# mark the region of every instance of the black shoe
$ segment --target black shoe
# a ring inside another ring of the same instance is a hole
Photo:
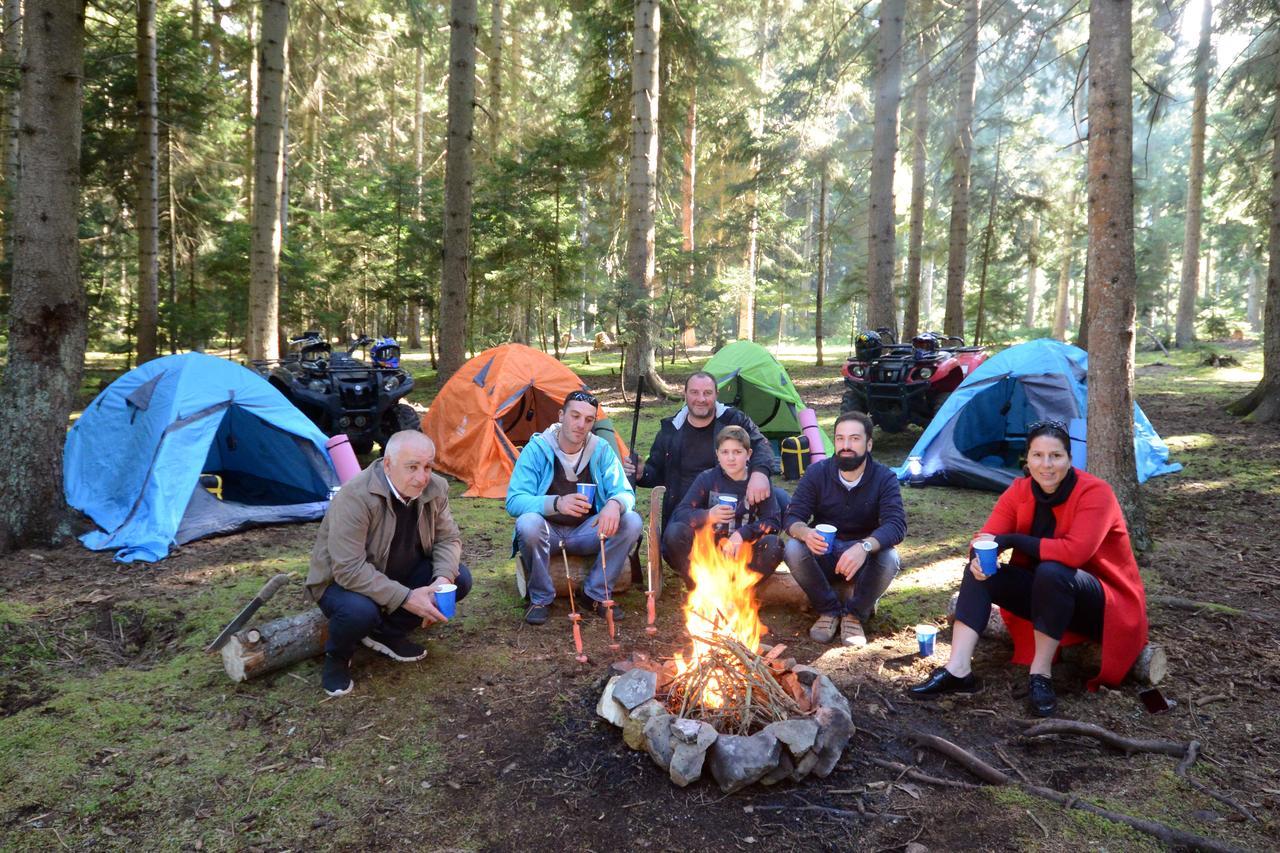
[[[532,625],[542,625],[548,620],[550,608],[549,605],[533,604],[527,610],[524,618],[526,623]]]
[[[344,657],[331,653],[327,653],[322,671],[322,687],[330,697],[345,695],[353,690],[353,682],[349,670],[349,661]]]
[[[590,612],[599,617],[604,618],[606,614],[606,608],[602,603],[593,599],[587,599],[591,602],[590,607]],[[624,620],[625,614],[621,607],[616,604],[612,607],[614,622],[619,622]]]
[[[1032,673],[1029,677],[1028,686],[1028,704],[1035,715],[1042,717],[1050,717],[1055,713],[1057,702],[1056,694],[1050,677]]]
[[[365,646],[394,660],[401,662],[412,662],[421,660],[427,656],[427,649],[402,637],[390,637],[379,633],[375,633],[363,638],[362,642]]]
[[[978,678],[971,673],[963,677],[958,677],[952,674],[944,667],[937,667],[926,680],[909,688],[908,692],[913,698],[924,699],[934,698],[947,694],[955,693],[969,695],[979,692],[982,686]]]

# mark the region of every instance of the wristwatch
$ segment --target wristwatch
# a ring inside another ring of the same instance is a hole
[[[869,554],[872,550],[872,545],[868,540],[864,539],[858,543],[865,552]]]

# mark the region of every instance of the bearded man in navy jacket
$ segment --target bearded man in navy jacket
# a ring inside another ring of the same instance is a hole
[[[873,420],[864,413],[853,411],[837,417],[834,436],[835,456],[810,465],[800,480],[784,516],[783,526],[791,538],[785,546],[785,562],[820,617],[809,630],[812,640],[830,644],[838,634],[845,645],[866,646],[865,624],[875,612],[876,604],[901,567],[895,547],[906,537],[906,514],[894,471],[871,458]],[[815,526],[825,524],[836,527],[834,545],[830,547]],[[842,581],[852,582],[852,596],[844,601],[832,584]]]

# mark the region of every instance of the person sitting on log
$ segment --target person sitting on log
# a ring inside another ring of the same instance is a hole
[[[384,448],[384,455],[347,482],[336,494],[321,524],[311,556],[306,589],[329,621],[321,686],[331,696],[345,695],[354,688],[349,666],[356,647],[360,643],[399,662],[414,662],[427,656],[425,648],[406,639],[411,630],[447,620],[435,605],[435,591],[443,584],[457,585],[456,598],[461,601],[472,587],[469,569],[460,563],[461,536],[450,510],[446,479],[432,472],[436,449],[431,439],[418,431],[407,430],[392,434]]]
[[[901,568],[896,546],[906,537],[906,515],[896,476],[891,469],[871,458],[873,421],[863,412],[852,411],[841,414],[834,423],[835,456],[808,466],[784,515],[784,527],[791,538],[785,545],[784,558],[793,576],[819,617],[810,629],[810,638],[824,644],[834,640],[838,632],[844,645],[863,647],[868,643],[864,626],[875,612],[876,604]],[[838,580],[852,582],[852,596],[845,601],[831,585]],[[829,524],[835,528],[832,545],[816,527]]]
[[[771,492],[764,500],[748,507],[745,497],[752,453],[748,432],[740,426],[729,426],[722,429],[715,438],[718,465],[705,471],[696,478],[677,506],[663,534],[662,551],[690,590],[695,584],[691,578],[690,561],[695,531],[708,523],[714,524],[717,542],[725,555],[735,559],[744,544],[749,544],[751,553],[748,569],[759,574],[761,582],[773,573],[782,559],[783,550],[778,534],[781,524],[780,511]],[[720,501],[721,496],[733,497],[733,501]]]
[[[750,417],[736,408],[717,402],[717,384],[714,375],[698,370],[687,379],[684,391],[685,404],[675,416],[663,419],[644,465],[639,471],[632,459],[623,460],[623,467],[636,484],[644,487],[665,486],[662,511],[662,530],[666,529],[679,502],[699,475],[718,464],[714,439],[726,426],[739,426],[748,433],[751,451],[750,471],[745,490],[745,503],[750,507],[762,502],[772,494],[783,512],[790,497],[784,490],[770,484],[770,476],[774,471],[774,456],[771,446]],[[662,557],[674,568],[663,536]]]
[[[599,555],[604,540],[604,566],[598,558],[582,584],[589,610],[598,615],[605,615],[603,602],[608,599],[644,526],[641,517],[634,510],[635,496],[611,443],[591,433],[598,414],[598,399],[584,391],[574,391],[565,398],[558,423],[531,438],[516,461],[506,496],[506,511],[517,520],[514,547],[519,549],[528,575],[527,589],[530,603],[524,618],[529,625],[545,624],[556,593],[550,570],[551,555],[563,549],[568,555]],[[615,620],[623,619],[623,611],[616,605],[612,608]]]
[[[1013,663],[1030,666],[1028,699],[1031,710],[1039,716],[1051,716],[1057,707],[1050,669],[1059,645],[1090,639],[1101,642],[1101,671],[1087,685],[1093,691],[1099,684],[1116,685],[1123,680],[1147,642],[1148,630],[1144,590],[1121,509],[1108,483],[1072,466],[1070,437],[1063,422],[1047,420],[1028,426],[1027,476],[1018,478],[1004,491],[974,542],[995,541],[998,550],[1013,549],[1009,562],[988,576],[972,550],[958,596],[949,660],[909,691],[912,696],[926,698],[954,692],[975,692],[981,686],[971,671],[971,657],[994,604],[1000,605],[1014,645]]]

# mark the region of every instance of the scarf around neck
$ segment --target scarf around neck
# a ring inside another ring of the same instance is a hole
[[[1054,538],[1056,523],[1053,508],[1066,502],[1077,482],[1076,469],[1072,467],[1057,489],[1051,494],[1045,493],[1035,480],[1031,479],[1031,489],[1036,504],[1029,535],[1039,538]]]

